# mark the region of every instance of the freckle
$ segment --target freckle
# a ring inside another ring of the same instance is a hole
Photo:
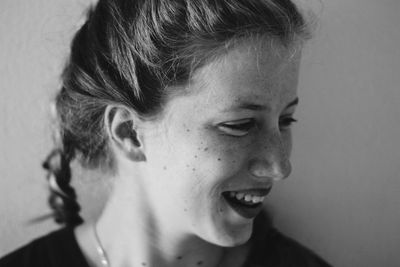
[[[193,168],[192,171],[195,171],[197,169]]]
[[[185,207],[184,212],[187,212],[187,209]],[[180,259],[182,259],[182,257],[180,257]],[[178,257],[179,258],[179,257]]]
[[[193,157],[197,158],[199,156],[196,155]]]
[[[186,132],[190,132],[190,129],[186,129]]]
[[[221,158],[218,158],[218,161],[221,161]]]
[[[208,151],[208,147],[207,147],[203,149],[205,150],[203,151]]]
[[[167,168],[168,167],[164,166],[163,169],[166,170]]]
[[[202,265],[203,263],[203,261],[199,261],[198,260],[197,265]]]
[[[180,260],[182,259],[182,256],[179,256],[175,259]]]
[[[142,266],[146,266],[147,264],[143,262],[142,261]]]

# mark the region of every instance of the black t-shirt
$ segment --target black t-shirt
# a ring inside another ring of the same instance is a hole
[[[89,266],[80,249],[77,242],[72,228],[63,228],[35,240],[21,248],[5,256],[4,258],[0,259],[0,266],[3,267],[89,267]]]
[[[0,267],[89,267],[89,266],[80,249],[74,235],[73,229],[69,228],[63,228],[33,241],[27,245],[7,255],[0,260]],[[329,267],[329,265],[315,254],[295,241],[285,236],[275,229],[271,228],[263,234],[253,235],[255,245],[251,250],[245,266],[248,267]]]

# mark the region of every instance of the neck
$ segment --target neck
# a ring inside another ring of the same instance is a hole
[[[180,223],[170,218],[162,218],[157,214],[149,212],[151,210],[146,201],[142,199],[144,190],[136,184],[130,184],[129,179],[121,179],[115,186],[112,194],[102,214],[97,223],[97,227],[99,238],[107,254],[111,267],[128,266],[135,267],[144,266],[151,267],[155,266],[160,267],[198,266],[205,267],[209,267],[220,266],[226,253],[226,249],[209,243],[190,233],[186,233],[178,227],[174,227]],[[132,195],[132,188],[138,190]]]

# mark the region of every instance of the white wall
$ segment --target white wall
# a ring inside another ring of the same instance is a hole
[[[278,227],[315,250],[336,266],[399,266],[398,252],[400,247],[400,144],[400,32],[400,0],[325,0],[317,36],[309,44],[305,51],[300,86],[300,104],[297,116],[300,122],[295,126],[293,159],[294,171],[290,178],[276,186],[270,201]],[[0,255],[56,227],[52,222],[29,225],[28,221],[36,216],[47,213],[46,199],[47,195],[45,179],[39,164],[51,147],[47,111],[47,103],[58,88],[58,78],[71,36],[88,0],[1,0],[0,5],[0,235]],[[82,182],[80,193],[86,216],[96,213],[101,203],[93,201],[101,192],[85,190],[95,177]]]
[[[84,7],[88,5],[88,1],[80,0],[69,1],[59,0],[0,0],[0,7],[0,183],[0,255],[56,227],[50,220],[40,224],[28,224],[31,219],[49,212],[46,203],[47,189],[41,163],[51,148],[49,119],[48,114],[48,103],[59,87],[58,79],[64,59],[68,50],[70,39]]]

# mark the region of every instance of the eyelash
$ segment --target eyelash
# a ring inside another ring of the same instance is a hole
[[[220,130],[227,134],[232,136],[239,137],[247,135],[250,130],[256,126],[256,121],[253,119],[246,119],[242,120],[234,121],[231,122],[221,123],[218,127]],[[281,131],[289,130],[293,123],[297,122],[296,118],[290,117],[284,117],[279,120],[279,127]]]
[[[252,128],[256,126],[256,124],[254,119],[245,119],[241,120],[229,122],[228,122],[220,124],[218,127],[221,131],[229,135],[240,137],[246,135]]]
[[[297,122],[297,119],[296,119],[292,117],[285,117],[281,119],[280,118],[279,125],[280,123],[280,127],[281,131],[283,129],[283,130],[287,129],[291,127],[293,123]],[[283,124],[283,127],[282,126]]]

